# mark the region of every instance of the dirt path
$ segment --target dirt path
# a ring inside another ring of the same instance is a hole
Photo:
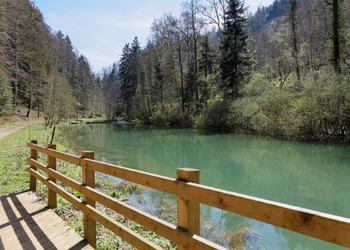
[[[0,125],[0,140],[1,140],[7,136],[20,130],[28,126],[38,123],[42,122],[40,121],[28,121],[30,122],[25,122],[21,124],[15,125],[12,124],[8,125]]]

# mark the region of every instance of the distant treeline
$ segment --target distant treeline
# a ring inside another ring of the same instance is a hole
[[[53,34],[43,20],[39,10],[26,0],[0,0],[2,13],[1,52],[0,88],[4,89],[0,102],[0,113],[11,112],[16,105],[25,104],[29,111],[34,108],[44,113],[50,124],[71,117],[103,116],[110,118],[120,116],[136,122],[166,126],[195,126],[206,130],[221,131],[241,131],[273,135],[291,139],[314,140],[348,140],[350,123],[350,99],[349,92],[350,46],[348,38],[350,34],[350,0],[276,0],[271,6],[259,8],[255,14],[248,14],[241,0],[188,0],[182,4],[182,14],[178,17],[166,14],[154,20],[147,44],[142,48],[137,37],[123,48],[122,57],[115,63],[97,76],[92,73],[86,59],[74,53],[69,39],[60,32]]]

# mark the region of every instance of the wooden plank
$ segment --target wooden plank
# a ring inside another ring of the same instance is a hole
[[[52,248],[57,249],[68,249],[77,245],[86,246],[86,248],[92,248],[82,241],[83,239],[78,235],[72,229],[65,225],[64,221],[50,209],[45,209],[44,206],[35,202],[36,196],[30,192],[25,192],[19,194],[2,197],[1,198],[0,208],[6,207],[6,213],[0,215],[0,220],[10,214],[15,214],[19,213],[21,217],[16,220],[4,224],[0,224],[0,230],[1,240],[0,249],[48,249]],[[57,236],[65,234],[65,238],[58,238]]]
[[[203,186],[199,184],[189,183],[179,183],[178,194],[186,198],[196,201],[231,212],[250,218],[299,233],[336,244],[346,247],[350,247],[350,219],[293,206],[240,194]]]
[[[199,235],[200,233],[200,210],[199,203],[191,201],[180,196],[177,196],[177,223],[179,227],[191,233]],[[195,169],[185,168],[177,169],[177,180],[189,182],[199,183],[199,170]],[[180,244],[178,249],[188,249],[188,246]]]
[[[96,224],[95,220],[90,217],[85,213],[83,215],[84,235],[84,239],[86,239],[91,246],[96,247]],[[84,164],[82,164],[82,184],[92,188],[93,190],[95,187],[95,171],[85,168]],[[95,201],[87,196],[83,194],[83,201],[87,204],[92,205],[90,206],[95,207]],[[82,158],[94,159],[94,152],[89,151],[86,151],[82,152]]]
[[[39,243],[42,247],[46,244],[52,245],[53,243],[52,239],[55,235],[59,234],[62,229],[65,225],[63,221],[62,221],[59,228],[53,226],[56,224],[49,220],[44,220],[37,224],[27,224],[25,220],[20,222],[23,229],[23,233],[17,233],[13,236],[6,239],[10,242],[15,242],[11,239],[17,238],[21,242],[21,246],[25,249],[30,248],[30,246]],[[48,213],[47,216],[52,216],[52,213]],[[16,248],[16,244],[14,243],[12,246]],[[11,248],[11,243],[9,245]]]
[[[37,151],[45,154],[62,160],[76,165],[80,166],[80,157],[66,153],[65,153],[51,149],[37,145],[36,145],[32,143],[27,143],[27,147],[28,147]]]
[[[161,249],[160,247],[136,234],[136,233],[117,222],[110,219],[101,213],[91,206],[83,202],[71,194],[66,192],[65,190],[35,171],[29,168],[25,170],[29,172],[35,177],[57,193],[63,198],[70,202],[74,206],[78,209],[82,211],[118,235],[124,240],[128,242],[136,247],[140,249]]]
[[[32,176],[30,176],[30,190],[32,191],[36,191],[36,185],[37,187],[36,179]],[[35,149],[31,149],[30,152],[30,157],[33,159],[37,160],[37,151]],[[31,144],[33,144],[33,145],[38,143],[38,141],[36,140],[31,140]],[[34,166],[29,166],[32,168],[35,170],[36,170]]]
[[[119,201],[98,191],[85,186],[78,182],[50,169],[48,169],[43,165],[29,158],[26,160],[37,167],[41,170],[55,177],[56,179],[69,186],[81,193],[90,197],[96,201],[112,209],[122,215],[144,226],[150,230],[168,239],[178,245],[184,245],[191,249],[224,249],[224,248],[199,236],[190,233],[182,229],[160,219]]]
[[[49,189],[48,192],[48,206],[52,209],[56,208],[57,206],[57,195],[53,190]],[[53,169],[51,170],[56,170],[56,158],[49,155],[47,157],[47,167]],[[56,150],[56,145],[54,144],[48,144],[47,147],[51,149]],[[56,183],[56,179],[49,175],[49,179],[55,183]]]
[[[87,168],[99,172],[116,177],[155,189],[172,194],[177,195],[177,183],[176,179],[174,179],[137,170],[131,169],[97,161],[86,159],[81,159],[81,163]]]

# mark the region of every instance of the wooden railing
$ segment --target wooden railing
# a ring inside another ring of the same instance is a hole
[[[178,245],[179,249],[222,249],[224,248],[199,236],[199,203],[201,203],[292,231],[346,247],[350,247],[350,219],[279,203],[210,187],[199,184],[199,171],[194,169],[177,169],[177,179],[170,178],[101,162],[95,161],[93,152],[83,152],[81,157],[57,151],[55,145],[50,144],[46,147],[37,145],[37,141],[32,141],[26,145],[31,149],[30,157],[26,160],[31,164],[27,170],[30,174],[30,189],[35,192],[37,179],[48,186],[48,203],[51,208],[57,207],[56,195],[58,194],[84,213],[84,237],[92,246],[96,246],[96,221],[112,231],[126,241],[140,249],[160,249],[157,245],[143,238],[131,230],[96,210],[94,202],[98,202],[131,220],[168,239]],[[177,217],[178,225],[176,226],[128,205],[104,194],[94,189],[95,171],[116,177],[177,196]],[[56,170],[56,158],[82,167],[82,183],[78,182],[63,175]],[[57,180],[83,194],[83,200],[79,199],[56,184]],[[46,167],[37,161],[37,151],[47,155],[48,163]],[[46,177],[37,172],[37,168],[45,172],[49,176]]]

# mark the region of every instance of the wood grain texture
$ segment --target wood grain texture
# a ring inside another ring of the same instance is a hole
[[[91,246],[96,247],[96,223],[94,219],[89,216],[88,216],[85,212],[83,216],[84,234],[84,239],[86,239]],[[86,169],[83,164],[82,167],[82,184],[86,186],[91,187],[93,190],[95,187],[95,171],[88,169]],[[93,207],[95,207],[96,202],[92,199],[85,195],[83,195],[83,201]],[[89,151],[86,151],[82,152],[82,158],[94,159],[94,152]]]
[[[36,185],[37,187],[36,179],[32,176],[30,176],[30,190],[32,191],[36,191]],[[37,158],[37,151],[34,149],[30,149],[30,156],[31,158],[36,160]],[[33,145],[38,143],[38,141],[36,140],[31,140],[31,144],[33,144]],[[36,170],[34,166],[30,166],[35,170]]]
[[[48,206],[52,209],[56,208],[57,206],[57,195],[54,191],[49,189],[48,192]],[[47,157],[47,167],[53,170],[56,170],[56,167],[57,163],[56,158],[49,155]],[[56,150],[56,145],[54,144],[48,144],[47,147],[51,149]],[[56,182],[55,178],[49,175],[49,179],[54,182],[56,183]]]
[[[178,195],[177,200],[177,222],[179,227],[190,232],[191,233],[199,235],[200,233],[200,210],[199,203],[184,198]],[[195,169],[185,168],[177,169],[177,180],[182,181],[190,182],[199,183],[199,170]],[[181,249],[181,245],[179,248]]]
[[[28,191],[7,196],[0,197],[0,227],[0,249],[85,249],[94,249],[69,227],[65,225],[64,221],[50,209],[49,209],[43,204],[38,202],[37,196],[32,191]],[[57,237],[59,235],[62,237]]]
[[[77,156],[66,153],[61,152],[41,146],[31,143],[27,143],[27,147],[28,147],[37,151],[53,157],[60,159],[65,161],[76,165],[80,165],[80,162],[81,158]]]

